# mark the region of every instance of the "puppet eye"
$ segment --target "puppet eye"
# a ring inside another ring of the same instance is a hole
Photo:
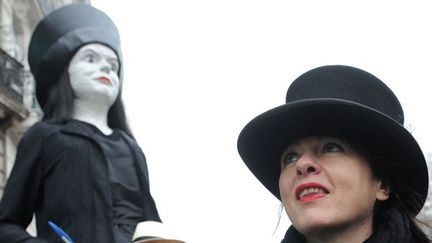
[[[118,62],[114,61],[111,61],[110,63],[111,69],[113,72],[118,73],[119,69],[119,65]]]
[[[96,60],[96,58],[94,54],[93,53],[89,53],[85,56],[85,60],[90,63],[94,63]]]

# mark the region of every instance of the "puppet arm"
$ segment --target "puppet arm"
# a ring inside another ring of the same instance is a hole
[[[13,243],[17,242],[34,243],[48,243],[45,240],[33,237],[25,230],[32,220],[33,214],[37,200],[38,193],[42,178],[42,169],[39,163],[42,152],[44,130],[37,124],[28,130],[19,143],[15,163],[10,176],[7,182],[0,206],[0,242],[4,242]]]

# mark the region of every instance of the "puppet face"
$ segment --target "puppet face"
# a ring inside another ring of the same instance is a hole
[[[381,181],[375,178],[366,159],[345,141],[336,138],[326,137],[309,137],[301,139],[297,142],[287,147],[282,158],[282,166],[279,184],[282,202],[293,225],[306,236],[317,235],[321,232],[328,232],[346,227],[366,227],[372,231],[373,208],[377,200],[386,200],[388,196],[387,190],[383,188]]]
[[[76,100],[83,100],[102,105],[106,105],[111,106],[118,96],[120,88],[120,80],[118,75],[119,71],[119,63],[118,58],[114,51],[108,47],[104,45],[96,43],[92,43],[81,47],[71,59],[68,70],[69,74],[70,82]]]

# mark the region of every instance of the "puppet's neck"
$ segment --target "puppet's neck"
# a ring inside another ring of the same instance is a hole
[[[74,109],[72,114],[72,118],[78,120],[91,124],[98,128],[103,134],[108,135],[112,133],[112,129],[108,125],[108,121],[107,119],[110,106],[111,105],[99,102],[89,102],[84,100],[76,99],[74,102]]]

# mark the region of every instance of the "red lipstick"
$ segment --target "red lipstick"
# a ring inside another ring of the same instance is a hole
[[[305,183],[298,186],[295,191],[296,199],[300,201],[305,203],[314,201],[321,198],[325,197],[329,192],[327,188],[319,183],[312,182],[310,183]]]

